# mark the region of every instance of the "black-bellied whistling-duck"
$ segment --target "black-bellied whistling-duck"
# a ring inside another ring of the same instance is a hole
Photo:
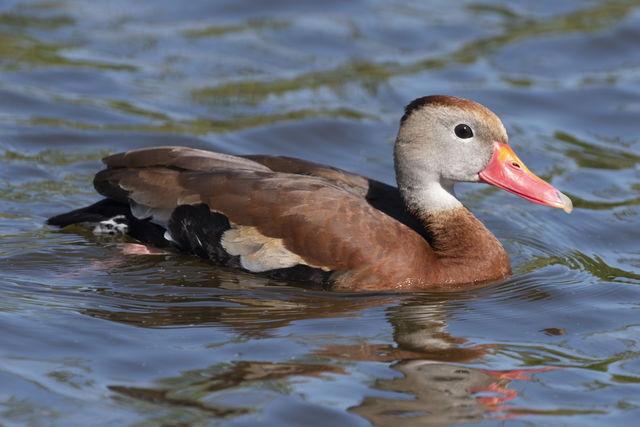
[[[454,290],[486,284],[503,278],[511,272],[508,256],[499,242],[455,197],[452,186],[457,182],[487,182],[533,202],[572,211],[570,199],[529,171],[508,145],[507,133],[498,117],[479,103],[450,96],[437,95],[416,99],[405,108],[395,145],[394,156],[398,188],[332,167],[288,157],[259,155],[235,156],[182,147],[154,147],[117,154],[105,158],[106,169],[95,175],[94,186],[106,199],[88,207],[50,218],[48,224],[63,226],[76,223],[90,223],[96,232],[124,232],[143,242],[184,251],[230,266],[283,279],[318,282],[334,290]]]

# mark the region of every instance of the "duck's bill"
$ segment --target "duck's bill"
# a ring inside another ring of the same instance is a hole
[[[567,213],[571,212],[573,207],[570,199],[554,187],[531,172],[516,155],[508,144],[494,142],[493,155],[488,165],[479,174],[481,180],[515,194],[532,202],[544,205],[563,209]]]

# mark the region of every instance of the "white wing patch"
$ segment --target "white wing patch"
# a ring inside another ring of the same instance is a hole
[[[278,238],[273,238],[265,236],[258,231],[256,227],[248,226],[239,226],[232,223],[232,228],[224,232],[221,239],[221,246],[231,255],[240,256],[240,263],[243,268],[252,272],[262,272],[275,269],[286,268],[292,267],[299,264],[308,265],[301,257],[288,250],[284,245],[282,239]],[[321,269],[328,271],[326,268],[316,267]]]
[[[163,235],[164,239],[173,243],[177,243],[173,238],[168,230],[166,230]]]
[[[126,234],[128,230],[128,226],[126,222],[126,217],[123,215],[117,215],[109,219],[101,221],[97,223],[92,223],[93,229],[93,233],[97,235],[103,234],[110,235],[122,235]]]

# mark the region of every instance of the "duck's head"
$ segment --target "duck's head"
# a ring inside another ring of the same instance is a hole
[[[506,190],[535,203],[561,208],[568,213],[573,209],[569,198],[530,171],[510,148],[506,131],[500,119],[490,110],[475,102],[451,96],[435,95],[414,100],[405,108],[394,150],[396,173],[399,188],[410,209],[431,213],[454,208],[461,205],[453,195],[453,185],[457,182],[485,182]]]

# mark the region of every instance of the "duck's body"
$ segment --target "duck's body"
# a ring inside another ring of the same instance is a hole
[[[352,290],[445,290],[500,279],[510,273],[508,257],[497,239],[453,196],[452,186],[455,181],[506,180],[494,171],[500,141],[506,148],[506,133],[496,116],[478,104],[452,97],[436,96],[417,99],[406,108],[396,144],[395,157],[399,189],[359,175],[303,160],[276,156],[233,156],[182,147],[158,147],[117,154],[104,159],[107,168],[96,175],[94,186],[106,199],[92,206],[51,218],[48,223],[61,226],[83,222],[108,224],[115,217],[121,229],[139,240],[163,247],[171,247],[235,267],[280,278],[318,282],[333,289]],[[502,182],[493,183],[539,203],[567,208],[568,199],[548,184],[536,178],[540,188],[526,195],[521,188],[510,188]],[[458,138],[456,128],[461,122],[481,138],[471,147],[467,133]],[[447,157],[465,147],[471,148],[466,159],[449,162]],[[539,195],[543,190],[554,194],[543,200]],[[462,141],[441,141],[452,136]]]

